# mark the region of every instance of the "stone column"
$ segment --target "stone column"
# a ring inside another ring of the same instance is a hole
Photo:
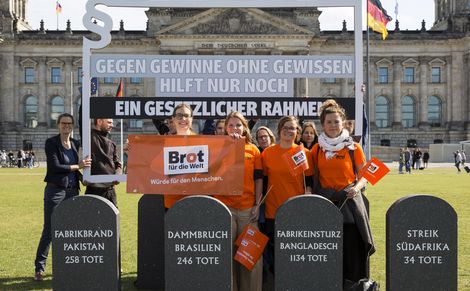
[[[464,72],[463,70],[464,74],[465,80],[464,78],[466,84],[465,89],[464,96],[470,96],[470,71],[469,73],[470,67],[470,54],[465,55]],[[467,97],[466,112],[466,116],[464,116],[465,121],[466,119],[467,137],[467,141],[470,137],[470,125],[469,127],[470,121],[470,101]]]
[[[419,89],[418,112],[418,127],[425,127],[428,125],[427,114],[428,110],[427,108],[428,92],[427,75],[428,67],[427,58],[420,58],[419,73]]]
[[[193,119],[193,130],[196,132],[201,132],[203,128],[205,120],[201,119]],[[198,50],[194,49],[190,49],[192,50],[188,50],[186,54],[189,55],[197,55],[199,54]]]
[[[0,102],[0,120],[5,126],[15,120],[14,108],[12,100],[9,98],[13,98],[14,94],[14,74],[10,73],[14,67],[14,56],[13,52],[4,52],[1,57],[1,67],[2,73],[0,81],[0,87],[2,91]],[[3,128],[7,130],[9,128]]]
[[[463,57],[462,53],[458,52],[454,52],[451,54],[452,60],[450,67],[450,75],[453,77],[448,79],[450,82],[450,91],[447,96],[452,96],[453,103],[452,106],[452,128],[450,129],[458,130],[463,128],[463,111],[466,109],[463,107],[464,103],[464,98],[462,89],[463,85],[463,80],[462,76],[463,68]]]
[[[340,85],[340,97],[344,97],[348,96],[348,78],[341,78]]]
[[[143,86],[143,96],[156,96],[156,82],[155,78],[144,78],[146,77],[142,78]],[[159,53],[160,44],[161,44],[160,40],[157,39],[152,42],[150,41],[145,43],[145,46],[146,45],[144,54],[151,55],[158,55]],[[155,132],[155,128],[151,120],[147,119],[143,119],[143,130],[146,131],[151,132]],[[164,117],[159,117],[162,118]]]
[[[39,120],[38,121],[38,126],[47,127],[48,121],[48,117],[50,109],[48,105],[47,86],[47,81],[48,73],[47,75],[48,69],[47,71],[46,57],[39,58],[38,71],[38,82],[39,86],[38,99],[38,105],[39,109],[38,116]]]
[[[401,58],[393,58],[393,71],[392,75],[393,81],[393,95],[391,100],[390,108],[392,111],[392,127],[401,127],[401,85],[402,73]]]
[[[68,57],[64,59],[64,80],[65,86],[64,101],[64,112],[71,112],[71,106],[73,103],[70,96],[72,87],[71,84],[72,65],[72,61],[73,61],[72,57]]]
[[[321,96],[321,83],[320,78],[311,78],[309,79],[308,80],[308,88],[307,90],[308,96],[319,97]],[[314,40],[314,38],[312,38],[312,40],[308,43],[309,47],[308,55],[319,55],[321,52],[320,47],[322,46]]]
[[[303,97],[308,96],[307,93],[307,79],[305,78],[296,78],[298,79],[293,79],[295,80],[294,85],[294,97]],[[300,51],[296,54],[301,55],[306,55],[309,53],[306,51]]]
[[[13,102],[13,112],[14,116],[18,116],[22,117],[25,116],[19,113],[21,112],[20,107],[21,105],[23,100],[22,99],[23,96],[19,96],[19,92],[18,88],[19,82],[18,78],[22,75],[18,57],[13,57],[14,58],[13,75],[13,81],[12,85],[13,89],[13,93],[12,98],[13,96],[12,104]],[[24,118],[20,119],[16,118],[15,125],[16,126],[18,126],[23,124],[24,122]]]
[[[366,91],[363,96],[364,96],[365,110],[368,111],[367,115],[371,128],[376,128],[375,119],[376,121],[375,112],[375,106],[378,88],[380,85],[377,80],[377,68],[376,61],[379,59],[370,57],[369,62],[369,71],[367,71],[367,67],[365,68],[364,77],[364,83],[365,85],[368,77],[369,84],[368,89],[366,86]],[[351,95],[355,96],[354,86]]]
[[[442,78],[445,80],[445,85],[444,90],[442,93],[443,96],[446,96],[447,103],[446,104],[445,111],[446,109],[445,115],[444,126],[446,126],[450,124],[453,118],[452,113],[452,105],[454,102],[451,93],[451,84],[452,80],[451,75],[451,69],[452,59],[450,56],[446,56],[445,60],[446,64],[446,65],[443,69],[442,74],[446,76]]]

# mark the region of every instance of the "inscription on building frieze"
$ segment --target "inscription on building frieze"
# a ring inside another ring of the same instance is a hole
[[[263,49],[272,48],[276,47],[274,42],[195,42],[195,45],[194,43],[196,49]]]

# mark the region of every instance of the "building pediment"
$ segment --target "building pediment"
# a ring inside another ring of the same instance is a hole
[[[20,61],[20,65],[23,67],[33,67],[35,68],[37,66],[38,62],[33,60],[34,59],[28,58],[26,58]]]
[[[57,58],[53,58],[47,61],[47,65],[50,67],[62,67],[64,64],[65,63],[61,60]]]
[[[429,65],[432,65],[443,66],[447,63],[445,61],[439,58],[436,58],[432,59],[429,63]]]
[[[376,63],[377,66],[389,66],[393,65],[393,62],[386,58],[383,58],[378,61]]]
[[[419,64],[419,62],[413,58],[409,58],[402,62],[403,67],[404,66],[418,66]]]
[[[240,8],[224,9],[214,8],[202,12],[158,31],[157,34],[162,35],[184,35],[225,34],[264,34],[277,35],[294,34],[298,35],[300,34],[311,35],[315,33],[310,30],[283,19],[279,18],[259,9],[251,8]]]
[[[73,61],[73,66],[79,67],[82,66],[82,58],[80,58]]]

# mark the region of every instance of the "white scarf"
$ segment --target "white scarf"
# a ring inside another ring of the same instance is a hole
[[[354,150],[354,143],[353,139],[349,136],[349,132],[343,129],[339,137],[333,138],[329,138],[324,132],[319,135],[318,141],[319,145],[325,153],[326,159],[331,159],[336,155],[338,151],[343,149],[343,148],[347,147],[351,150]]]

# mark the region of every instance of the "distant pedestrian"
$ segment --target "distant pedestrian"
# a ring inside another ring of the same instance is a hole
[[[459,174],[461,172],[460,167],[462,161],[462,157],[460,153],[460,151],[458,151],[454,152],[455,167],[457,168]]]
[[[423,167],[426,168],[428,167],[428,163],[430,156],[428,150],[424,150],[423,157],[422,156],[423,162]]]
[[[465,166],[466,160],[466,154],[464,150],[462,150],[460,151],[461,157],[461,165],[464,166]]]
[[[399,174],[404,174],[403,169],[403,168],[405,165],[405,150],[403,147],[401,150],[400,148],[399,159]]]
[[[419,170],[423,168],[421,168],[422,157],[422,153],[420,149],[421,148],[417,148],[416,150],[415,148],[414,157],[414,163],[416,164],[416,168],[414,168]]]
[[[18,168],[22,168],[23,164],[23,160],[24,152],[23,150],[19,150],[17,154],[17,166]]]
[[[404,157],[405,155],[405,168],[407,173],[411,174],[411,161],[412,155],[408,148],[405,148]]]

